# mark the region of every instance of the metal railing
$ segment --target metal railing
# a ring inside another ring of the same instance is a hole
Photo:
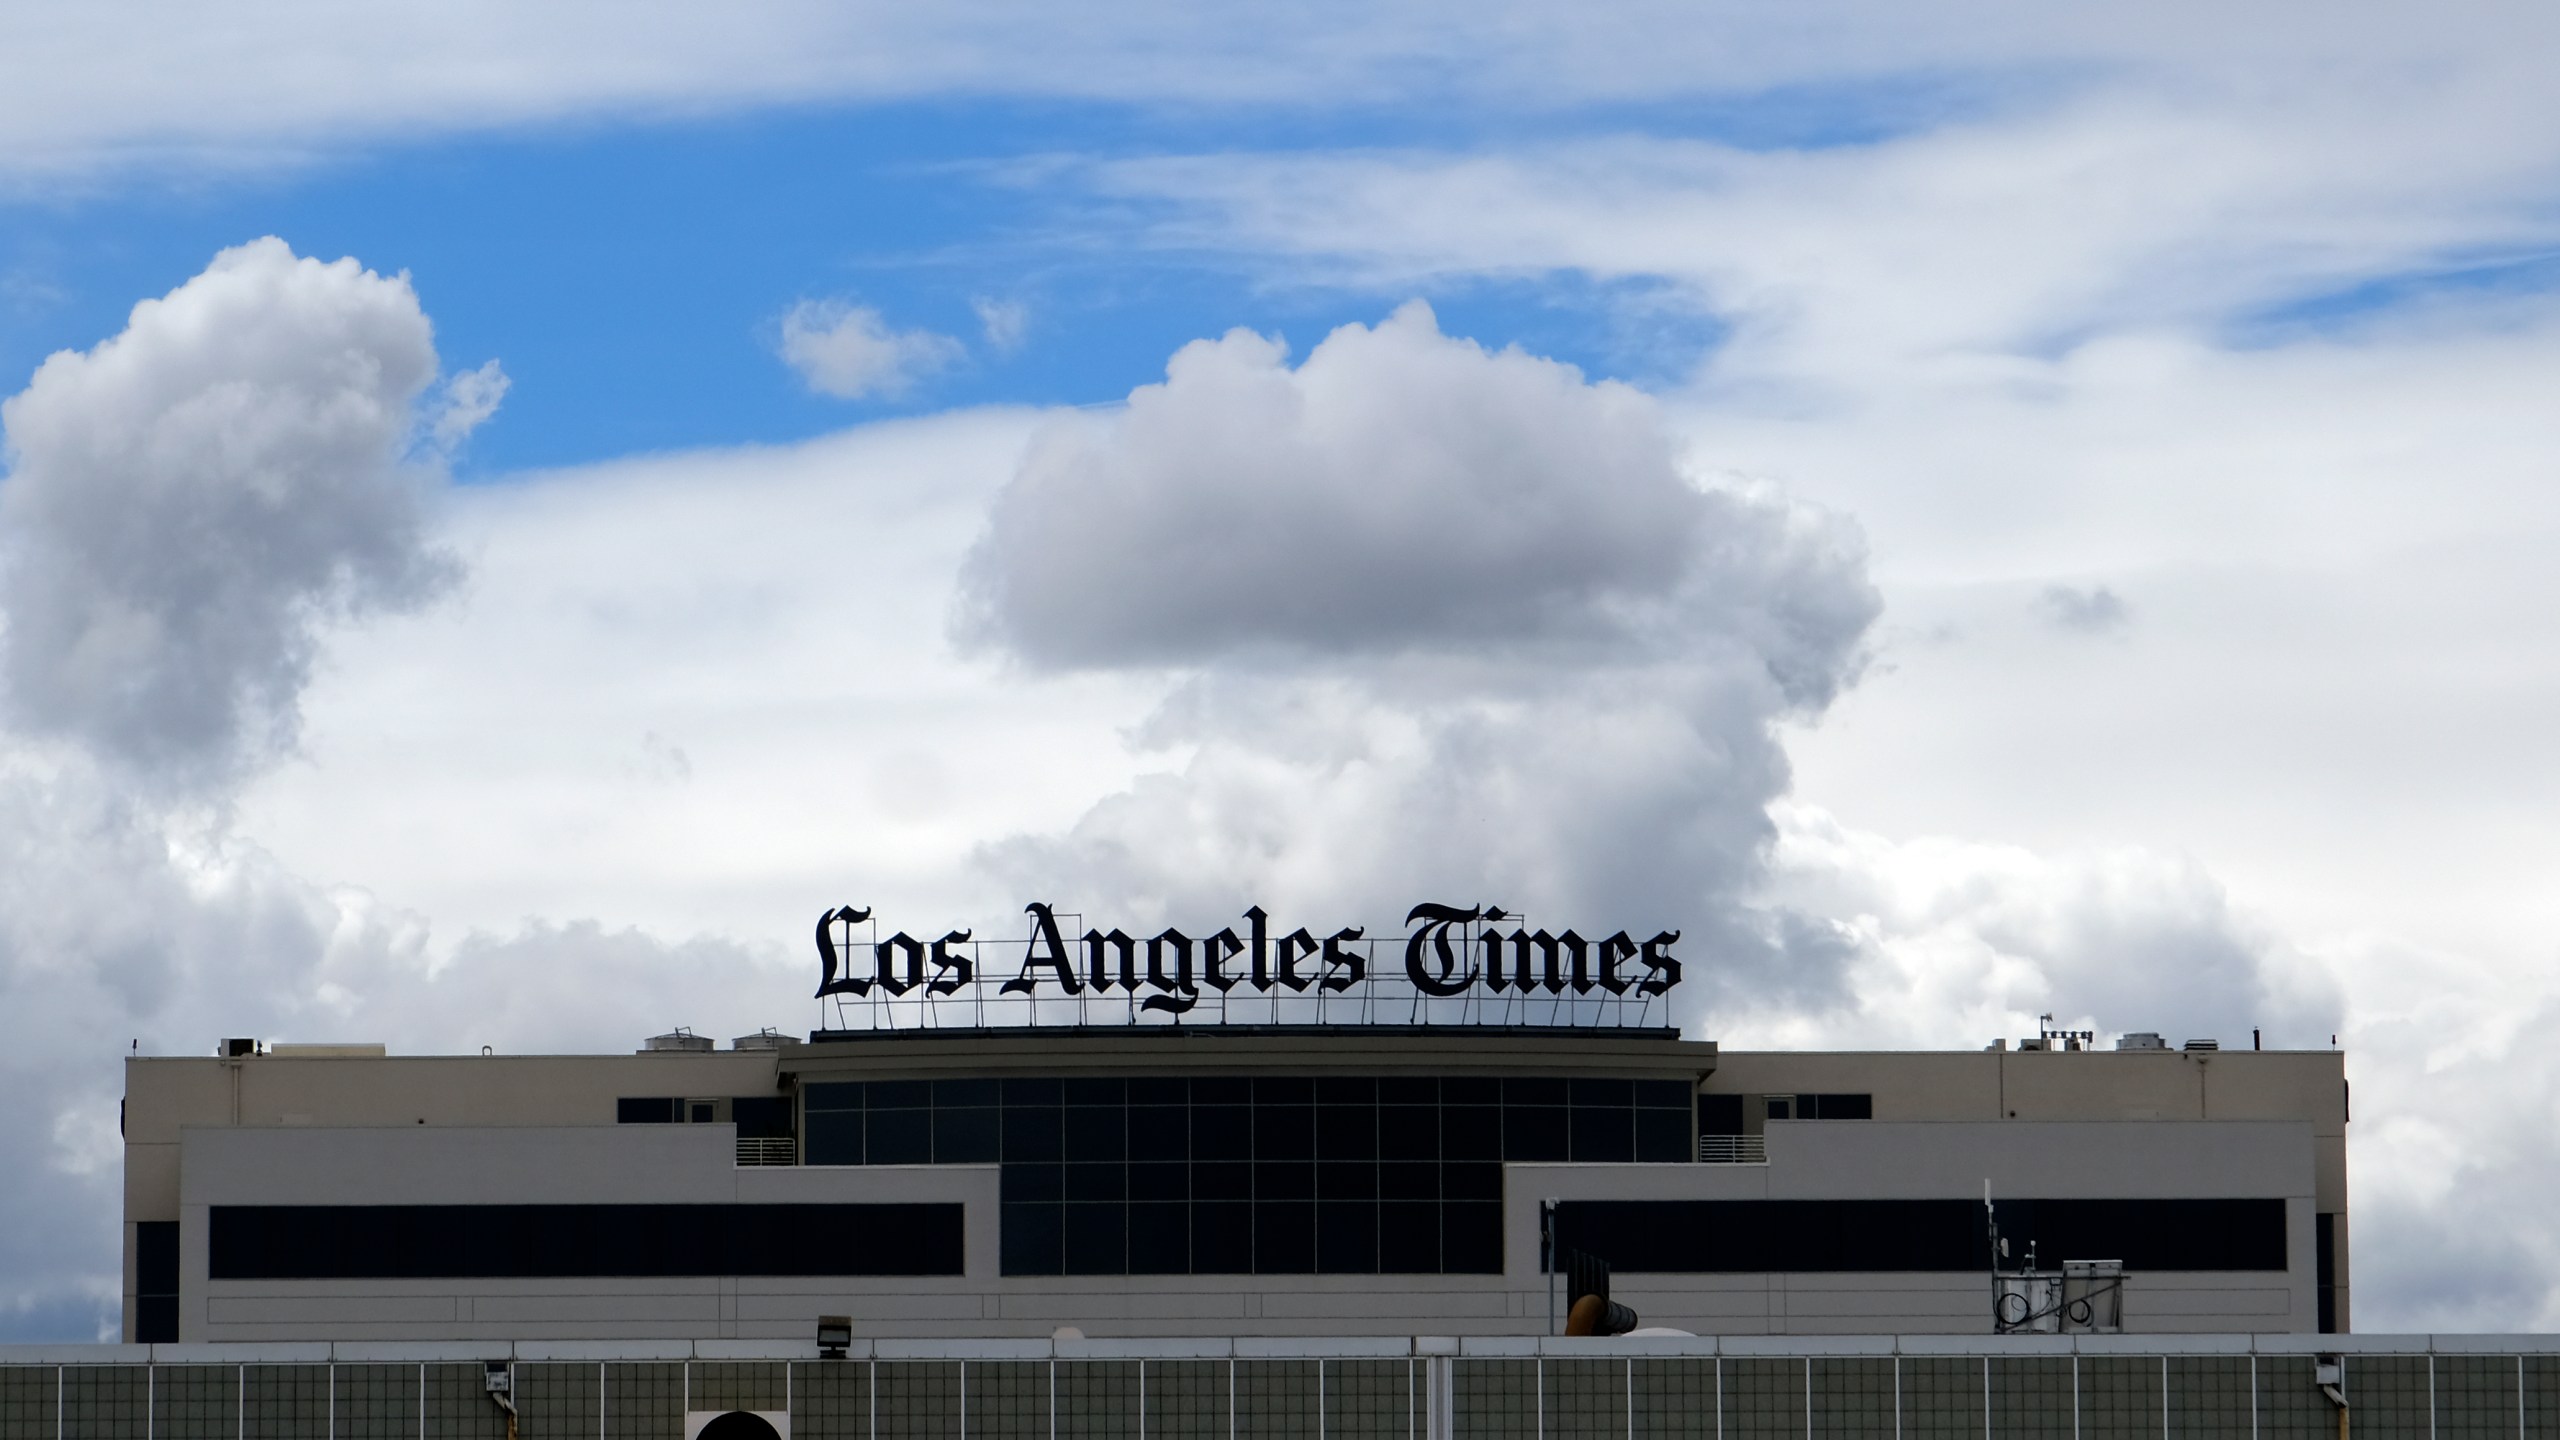
[[[795,1137],[739,1137],[736,1142],[736,1165],[741,1166],[789,1166],[797,1164],[797,1147]]]
[[[1697,1160],[1702,1163],[1747,1164],[1767,1164],[1764,1135],[1702,1135],[1698,1137]]]

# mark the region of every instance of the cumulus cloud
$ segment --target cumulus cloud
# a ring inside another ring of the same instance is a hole
[[[1464,895],[1565,924],[1684,927],[1701,952],[1699,995],[1745,983],[1817,997],[1837,980],[1837,946],[1748,899],[1771,835],[1764,808],[1787,788],[1780,720],[1818,711],[1853,674],[1875,603],[1853,529],[1765,490],[1703,486],[1687,476],[1650,400],[1552,361],[1442,336],[1429,309],[1414,303],[1375,327],[1345,326],[1291,369],[1278,342],[1241,332],[1187,347],[1115,417],[1064,416],[1034,438],[964,569],[962,631],[1041,667],[1178,668],[1181,675],[1135,741],[1174,764],[1099,802],[1066,832],[1017,836],[983,851],[985,867],[1025,893],[1073,894],[1144,917],[1226,912],[1240,895],[1366,917],[1399,915],[1415,899]]]
[[[405,278],[382,278],[348,259],[324,265],[269,238],[220,253],[205,272],[162,299],[137,304],[124,331],[91,350],[49,357],[23,391],[0,404],[11,466],[0,500],[0,611],[5,611],[7,706],[25,729],[70,738],[141,772],[195,782],[254,763],[293,743],[297,696],[314,663],[314,626],[329,616],[411,608],[434,596],[454,571],[423,534],[420,473],[403,462],[417,423],[415,404],[437,374],[429,326]]]
[[[1377,326],[1343,326],[1292,370],[1280,342],[1243,331],[1186,346],[1169,362],[1166,382],[1137,390],[1117,416],[1065,415],[1037,435],[968,564],[962,631],[1041,665],[1185,664],[1252,649],[1331,655],[1534,645],[1588,658],[1663,638],[1672,611],[1702,605],[1715,622],[1674,642],[1685,647],[1750,630],[1773,671],[1815,694],[1831,682],[1870,601],[1810,574],[1789,585],[1768,572],[1795,552],[1782,509],[1691,483],[1649,397],[1617,382],[1590,383],[1568,364],[1443,336],[1428,306],[1413,301]]]
[[[2342,1028],[2345,1000],[2333,974],[2261,918],[2244,913],[2214,876],[2192,860],[2131,847],[2084,853],[2042,853],[2021,847],[1927,836],[1898,842],[1848,826],[1815,806],[1782,805],[1771,891],[1801,910],[1827,917],[1855,952],[1857,1007],[1843,1015],[1817,1016],[1771,1007],[1728,1019],[1728,1034],[1747,1029],[1786,1043],[1931,1048],[2019,1033],[2021,1024],[2043,1013],[2108,1036],[2134,1030],[2244,1044],[2259,1029],[2279,1048],[2318,1048]]]
[[[957,340],[924,330],[893,331],[877,310],[841,301],[801,301],[786,312],[781,325],[781,355],[812,390],[844,400],[902,395],[922,378],[958,362],[965,352]]]

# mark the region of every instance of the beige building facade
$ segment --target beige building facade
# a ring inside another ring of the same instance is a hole
[[[802,1339],[822,1315],[850,1315],[857,1337],[1546,1335],[1559,1326],[1573,1259],[1605,1261],[1612,1297],[1653,1325],[1707,1335],[1989,1334],[1999,1329],[2314,1334],[2348,1328],[2344,1059],[2338,1053],[2173,1049],[1738,1054],[1667,1031],[1470,1026],[1161,1026],[883,1032],[581,1056],[388,1056],[371,1047],[236,1047],[243,1053],[127,1062],[126,1338],[159,1343]],[[2065,1277],[2103,1302],[2050,1315]]]

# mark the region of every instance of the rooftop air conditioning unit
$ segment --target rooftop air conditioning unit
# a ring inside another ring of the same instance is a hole
[[[2115,1048],[2120,1051],[2164,1051],[2168,1048],[2162,1036],[2156,1032],[2128,1032],[2120,1037]]]

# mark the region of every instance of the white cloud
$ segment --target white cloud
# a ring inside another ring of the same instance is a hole
[[[966,352],[956,339],[922,330],[893,331],[875,309],[838,301],[802,301],[792,307],[781,320],[781,355],[811,389],[841,399],[859,399],[903,394],[922,378],[958,362]]]
[[[1134,391],[1124,412],[1105,418],[1062,416],[1039,433],[970,562],[968,629],[1040,664],[1184,662],[1246,647],[1352,652],[1550,641],[1550,660],[1625,632],[1628,611],[1670,600],[1720,546],[1750,566],[1765,517],[1734,496],[1697,490],[1678,471],[1671,439],[1649,399],[1622,384],[1589,384],[1568,365],[1442,337],[1428,308],[1415,302],[1376,327],[1339,328],[1292,371],[1278,342],[1242,332],[1189,345],[1172,358],[1165,383]]]
[[[427,324],[405,279],[384,279],[347,260],[322,265],[269,238],[221,253],[204,273],[162,299],[138,304],[125,331],[90,351],[54,354],[0,411],[12,464],[0,500],[0,608],[7,616],[5,660],[9,709],[30,729],[69,738],[159,777],[196,783],[263,760],[293,743],[297,696],[313,662],[313,623],[327,613],[410,608],[437,593],[452,569],[423,537],[420,491],[428,479],[402,465],[418,398],[437,372]]]
[[[1167,698],[1135,738],[1165,766],[1097,804],[1064,833],[1025,834],[987,848],[983,862],[1022,894],[1074,894],[1107,911],[1148,917],[1229,913],[1245,895],[1267,905],[1390,916],[1415,899],[1466,896],[1573,925],[1688,927],[1699,996],[1758,989],[1817,999],[1837,983],[1836,951],[1815,928],[1749,904],[1788,769],[1774,728],[1785,717],[1816,712],[1853,672],[1873,603],[1853,530],[1765,491],[1702,488],[1683,476],[1662,419],[1646,396],[1551,361],[1442,336],[1426,308],[1410,304],[1379,326],[1339,329],[1292,371],[1276,342],[1242,333],[1188,347],[1117,416],[1054,419],[1028,448],[966,567],[964,629],[1042,667],[1180,667]]]
[[[454,374],[446,380],[428,423],[428,443],[438,455],[451,455],[470,434],[494,415],[512,382],[494,358],[475,369]]]
[[[1020,348],[1027,333],[1030,317],[1029,307],[1021,301],[1001,300],[983,296],[973,299],[972,306],[980,321],[985,341],[991,349],[999,353],[1008,353]]]
[[[1059,96],[1137,102],[1420,105],[1534,112],[1588,103],[1706,94],[1827,98],[1852,82],[1920,77],[1935,86],[1880,107],[1888,117],[1945,104],[1943,88],[1992,104],[2084,75],[2145,77],[2190,95],[2217,83],[2265,90],[2314,76],[2397,114],[2395,82],[2451,74],[2508,94],[2530,94],[2555,38],[2547,7],[2496,3],[2446,15],[2402,5],[2269,3],[2241,16],[2199,0],[2148,7],[2138,18],[1986,0],[1921,9],[1857,0],[1711,12],[1649,0],[1583,5],[1483,5],[1322,3],[1213,19],[1162,0],[1134,0],[1094,15],[982,2],[899,8],[787,0],[738,13],[656,0],[568,0],[534,9],[472,0],[386,16],[287,0],[175,15],[144,0],[105,0],[80,6],[12,6],[0,21],[0,147],[20,173],[77,174],[121,163],[300,158],[352,143],[594,115],[690,113],[831,99],[883,101],[938,94]]]

